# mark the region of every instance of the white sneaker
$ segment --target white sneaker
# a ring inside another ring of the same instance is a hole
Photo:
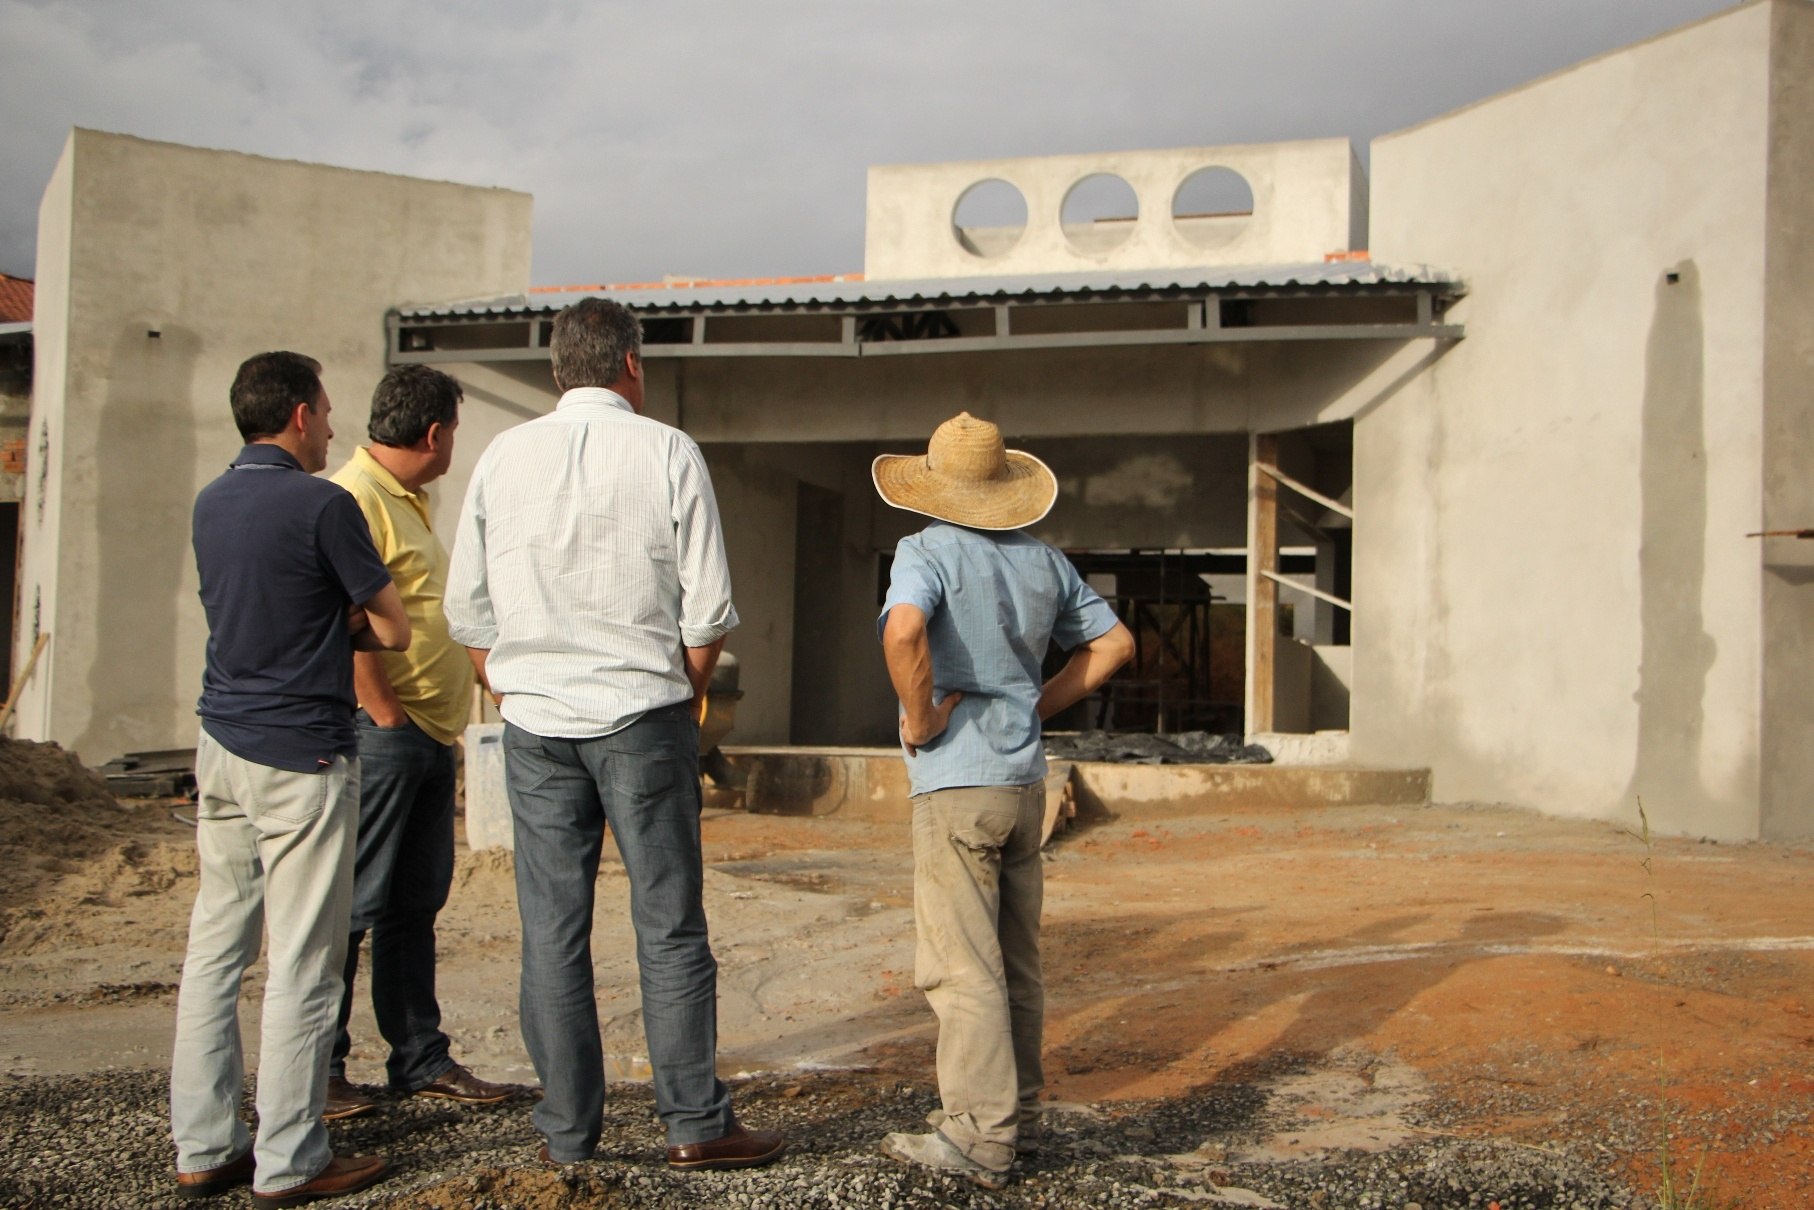
[[[1038,1108],[1029,1109],[1023,1106],[1020,1111],[1017,1129],[1016,1152],[1021,1155],[1039,1154],[1045,1135],[1045,1129]],[[947,1117],[942,1108],[934,1108],[926,1115],[925,1122],[936,1130],[942,1127]]]
[[[940,1132],[918,1135],[895,1132],[888,1134],[880,1145],[880,1151],[894,1159],[964,1176],[985,1190],[1000,1190],[1010,1182],[1008,1170],[997,1171],[983,1166],[964,1154]]]

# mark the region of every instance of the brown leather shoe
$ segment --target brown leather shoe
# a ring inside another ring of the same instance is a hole
[[[499,1103],[515,1096],[528,1093],[532,1090],[526,1085],[488,1082],[477,1077],[464,1066],[456,1063],[430,1084],[415,1091],[414,1095],[449,1099],[464,1104],[486,1105]]]
[[[545,1142],[539,1149],[537,1157],[541,1164],[548,1167],[561,1168],[569,1167],[573,1165],[588,1162],[584,1160],[560,1160],[552,1156]]]
[[[670,1168],[681,1170],[707,1170],[751,1167],[763,1165],[780,1157],[786,1149],[786,1140],[777,1133],[746,1130],[738,1125],[732,1132],[716,1140],[668,1147],[667,1161]]]
[[[254,1154],[249,1150],[240,1157],[225,1164],[207,1169],[177,1174],[177,1194],[186,1198],[203,1198],[218,1195],[238,1185],[251,1183],[254,1173]]]
[[[375,1099],[360,1087],[351,1083],[343,1077],[329,1077],[322,1116],[322,1121],[338,1121],[360,1116],[373,1112],[378,1107]]]
[[[267,1193],[253,1190],[253,1202],[261,1207],[287,1207],[350,1194],[364,1189],[379,1181],[388,1172],[389,1164],[385,1158],[376,1156],[348,1157],[333,1156],[323,1170],[308,1182],[280,1191]]]

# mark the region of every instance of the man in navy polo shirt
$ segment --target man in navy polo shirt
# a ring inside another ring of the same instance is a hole
[[[254,1199],[259,1205],[287,1206],[352,1192],[376,1182],[388,1168],[382,1157],[336,1158],[321,1120],[349,924],[359,789],[352,651],[407,649],[411,632],[402,602],[351,494],[314,474],[326,466],[331,404],[319,380],[320,363],[295,353],[272,351],[242,364],[229,394],[234,418],[246,445],[225,473],[199,493],[193,515],[193,541],[209,629],[197,754],[200,877],[180,991],[171,1078],[171,1107],[180,1195],[207,1196],[255,1179]],[[259,952],[262,932],[269,933],[270,951],[261,1030],[255,1147],[237,1113],[244,1070],[236,1007],[243,973]]]

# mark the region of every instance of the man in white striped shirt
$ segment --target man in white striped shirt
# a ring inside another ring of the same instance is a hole
[[[771,1161],[785,1149],[780,1135],[743,1130],[715,1073],[716,973],[702,901],[697,709],[727,633],[737,625],[713,488],[698,446],[681,431],[641,415],[644,383],[639,325],[625,307],[607,300],[587,299],[561,313],[554,323],[551,351],[555,382],[564,392],[554,412],[500,434],[478,461],[462,511],[444,605],[452,636],[469,649],[480,676],[500,701],[523,942],[520,1009],[524,1039],[546,1093],[535,1114],[547,1163],[589,1159],[601,1134],[604,1082],[590,946],[595,881],[605,825],[616,840],[631,887],[646,1037],[671,1168],[743,1168]]]

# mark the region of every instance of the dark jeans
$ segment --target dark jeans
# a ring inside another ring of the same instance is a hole
[[[399,728],[378,728],[362,709],[356,715],[360,759],[363,771],[349,943],[330,1074],[342,1078],[351,1042],[347,1027],[352,1010],[359,945],[371,931],[371,990],[377,1025],[390,1048],[387,1069],[390,1087],[408,1093],[432,1083],[452,1065],[435,990],[435,919],[448,898],[453,868],[455,770],[454,747],[437,742],[411,723]]]
[[[590,1158],[601,1135],[604,1077],[590,943],[597,872],[606,825],[615,838],[630,886],[645,1032],[658,1110],[671,1146],[718,1139],[736,1128],[727,1088],[716,1078],[716,964],[709,945],[704,909],[696,725],[686,704],[651,711],[612,735],[578,740],[544,738],[507,724],[504,736],[507,785],[514,825],[516,883],[523,935],[520,1011],[524,1040],[546,1093],[533,1116],[555,1160]]]

